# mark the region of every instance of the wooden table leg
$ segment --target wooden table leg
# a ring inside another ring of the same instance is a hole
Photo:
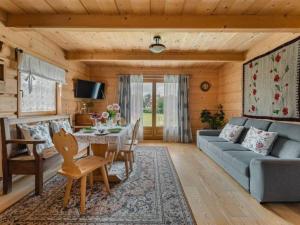
[[[84,176],[81,178],[80,191],[80,212],[83,213],[85,212],[86,196],[86,180],[87,182],[86,176]]]

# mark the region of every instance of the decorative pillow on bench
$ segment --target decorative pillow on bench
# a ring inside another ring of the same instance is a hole
[[[243,126],[233,125],[228,123],[222,130],[219,136],[219,137],[231,142],[236,143],[244,128]]]
[[[242,141],[242,146],[246,148],[250,149],[250,150],[260,154],[265,155],[265,156],[269,154],[272,148],[272,146],[276,139],[278,134],[277,132],[269,132],[257,129],[253,127],[250,127],[249,131],[248,131],[246,136],[243,142]]]
[[[37,150],[38,152],[42,152],[45,149],[53,147],[54,145],[51,138],[49,128],[49,123],[40,123],[33,125],[23,124],[19,124],[18,126],[20,129],[25,139],[43,140],[47,141],[43,144],[38,144],[37,146]],[[30,155],[33,155],[33,146],[32,144],[28,144],[27,146]]]
[[[52,131],[53,135],[55,133],[58,133],[61,129],[62,128],[68,133],[73,133],[73,131],[69,122],[69,120],[65,119],[67,120],[56,120],[56,121],[54,120],[50,122],[50,124]]]

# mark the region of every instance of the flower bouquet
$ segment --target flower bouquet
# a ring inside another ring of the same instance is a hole
[[[105,111],[101,113],[92,113],[91,117],[94,121],[95,119],[95,124],[96,126],[98,121],[99,123],[99,121],[104,124],[107,124],[107,122],[114,123],[116,123],[115,124],[119,122],[121,118],[120,109],[120,108],[119,104],[115,103],[110,105],[109,104],[106,108],[106,111]]]

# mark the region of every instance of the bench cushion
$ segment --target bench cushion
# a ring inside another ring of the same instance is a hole
[[[55,148],[56,147],[52,147],[50,148],[44,149],[42,153],[42,157],[43,159],[47,159],[52,157],[58,154],[59,154]],[[21,154],[12,158],[9,159],[11,160],[34,160],[34,156],[33,155]]]

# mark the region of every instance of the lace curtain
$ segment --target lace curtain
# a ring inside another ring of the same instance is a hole
[[[22,93],[21,102],[21,112],[33,112],[56,111],[56,83],[65,83],[65,70],[48,63],[28,54],[22,52],[18,52],[18,67],[21,83],[20,85]]]
[[[142,122],[143,116],[143,76],[141,75],[131,75],[130,78],[130,98],[131,98],[130,102],[131,122],[132,126],[137,120],[137,119],[141,118],[140,126],[139,128],[138,135],[138,139],[141,140],[143,139],[143,120]]]
[[[167,75],[165,76],[164,77],[164,122],[163,137],[164,141],[169,142],[178,142],[178,129],[179,131],[178,124],[178,82],[179,76],[175,75]]]

